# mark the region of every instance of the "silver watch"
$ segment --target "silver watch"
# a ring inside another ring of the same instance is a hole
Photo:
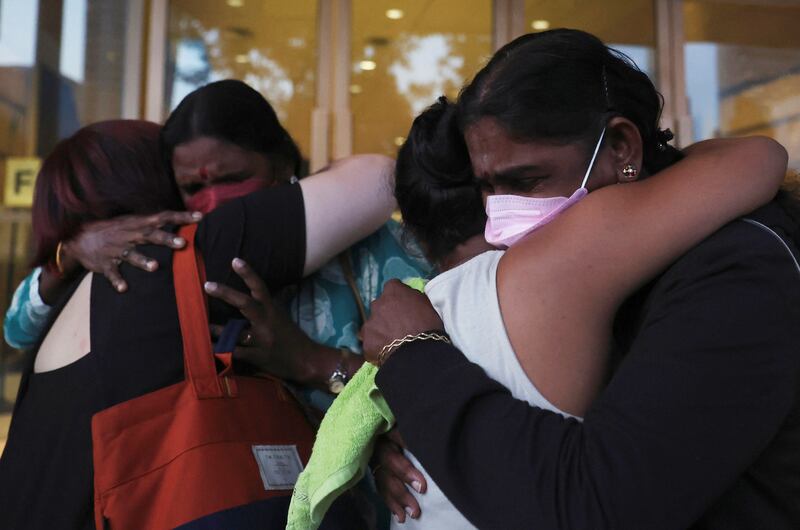
[[[328,389],[332,394],[337,395],[343,390],[349,379],[346,362],[346,358],[351,352],[345,348],[341,348],[342,356],[327,381]]]

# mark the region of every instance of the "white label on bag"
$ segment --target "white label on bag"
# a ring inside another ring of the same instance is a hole
[[[259,468],[265,490],[289,490],[293,488],[303,467],[296,445],[253,445],[252,450]]]

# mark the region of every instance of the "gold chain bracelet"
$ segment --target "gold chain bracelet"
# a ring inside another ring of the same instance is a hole
[[[446,343],[451,345],[451,340],[445,335],[435,332],[424,332],[416,334],[409,334],[402,338],[394,340],[382,348],[378,355],[379,364],[382,365],[392,353],[402,345],[406,343],[422,340],[434,340]]]

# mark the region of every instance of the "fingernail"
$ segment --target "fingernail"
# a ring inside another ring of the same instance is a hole
[[[149,270],[147,271],[152,271],[156,270],[157,266],[157,262],[151,260],[146,263],[146,268]]]
[[[404,509],[407,515],[412,518],[415,518],[413,510],[409,507],[405,507]]]
[[[234,258],[232,263],[234,267],[238,268],[242,268],[245,264],[245,263],[242,259],[238,258]]]
[[[202,219],[203,215],[201,212],[200,212],[197,211],[192,213],[192,218],[196,220],[198,220]]]
[[[126,284],[122,283],[118,283],[116,286],[117,291],[120,292],[124,292],[126,288]]]
[[[393,516],[398,524],[405,524],[403,523],[405,522],[400,520],[400,516],[396,514],[393,514]]]
[[[421,485],[422,486],[420,482],[416,480],[413,480],[411,484],[414,489],[415,490],[419,493],[422,493],[421,489]]]
[[[208,291],[212,291],[216,289],[217,287],[217,283],[213,282],[206,282],[204,285],[205,289]]]
[[[177,246],[183,246],[187,243],[186,242],[182,237],[177,237],[173,239],[173,244]]]

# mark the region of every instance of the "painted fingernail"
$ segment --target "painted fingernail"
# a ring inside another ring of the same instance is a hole
[[[422,493],[421,489],[421,485],[422,486],[420,482],[416,480],[413,480],[411,484],[414,489],[415,490],[419,493]]]
[[[175,237],[173,240],[173,244],[177,246],[184,246],[186,243],[185,239],[184,239],[181,237]]]
[[[213,282],[206,282],[204,285],[205,289],[208,291],[212,291],[216,290],[217,286],[217,283]]]
[[[201,212],[197,211],[192,213],[192,217],[193,219],[198,220],[202,219],[203,215]]]
[[[404,509],[407,515],[412,518],[416,518],[415,517],[413,510],[409,507],[405,507]]]
[[[237,268],[242,268],[245,264],[245,263],[242,259],[238,258],[234,258],[232,264],[233,262],[233,266]]]

